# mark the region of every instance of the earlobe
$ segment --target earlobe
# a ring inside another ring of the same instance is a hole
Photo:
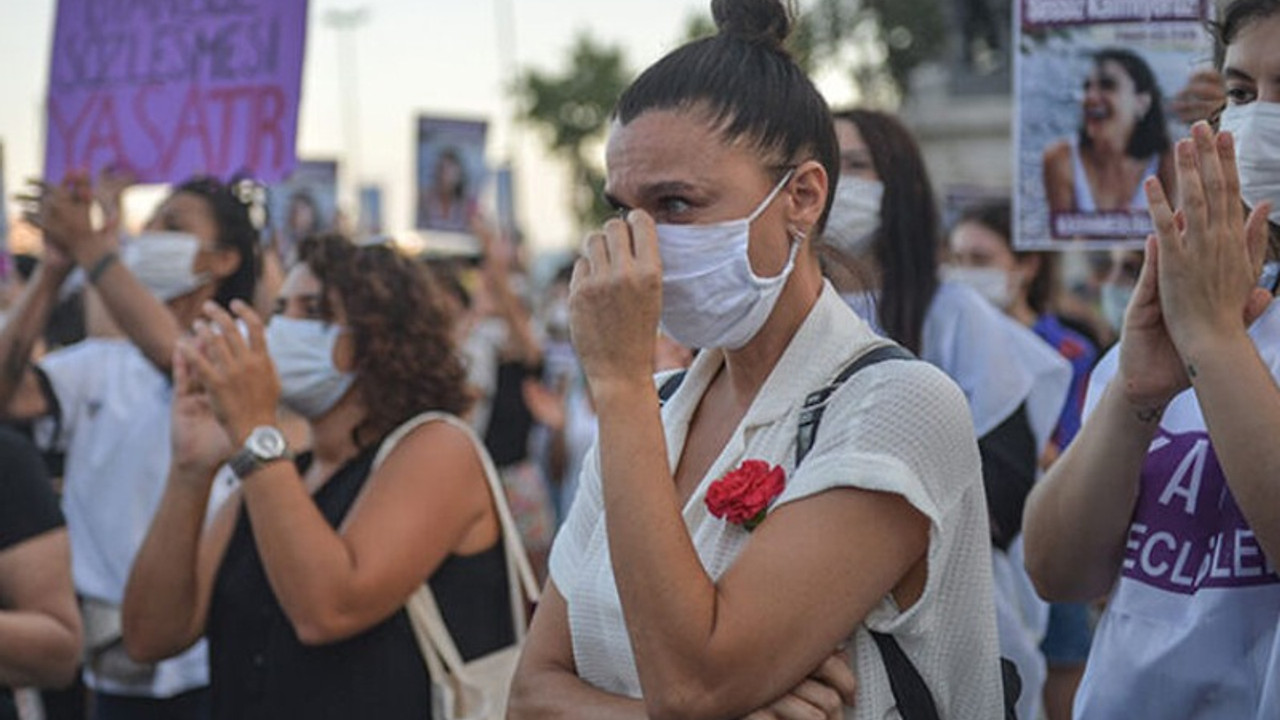
[[[336,369],[341,372],[346,373],[354,371],[355,363],[355,350],[354,333],[348,328],[339,334],[334,345],[333,356],[332,360]]]
[[[210,269],[210,273],[219,280],[225,279],[236,273],[239,269],[241,261],[240,255],[236,250],[228,248],[220,248],[212,254]]]

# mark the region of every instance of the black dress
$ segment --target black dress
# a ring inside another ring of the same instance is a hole
[[[318,647],[301,644],[269,584],[256,545],[247,512],[242,512],[215,579],[207,627],[214,719],[233,720],[292,718],[375,718],[385,720],[430,718],[429,678],[404,609],[353,638]],[[469,660],[510,644],[514,638],[502,541],[475,556],[449,556],[428,581],[462,657]],[[326,520],[337,529],[369,476],[375,449],[370,449],[345,465],[313,497]],[[304,469],[309,457],[298,460]]]

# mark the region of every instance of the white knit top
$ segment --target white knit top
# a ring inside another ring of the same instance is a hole
[[[930,687],[942,718],[989,720],[1003,716],[986,513],[978,451],[962,392],[942,373],[925,362],[888,361],[862,370],[831,397],[813,448],[797,471],[794,466],[795,440],[800,408],[807,394],[828,384],[849,361],[886,341],[873,334],[828,285],[724,449],[683,509],[683,518],[704,567],[713,580],[720,578],[750,541],[751,534],[708,513],[704,501],[707,485],[746,459],[761,459],[784,466],[788,486],[773,508],[792,502],[820,502],[823,490],[850,487],[900,494],[931,521],[927,581],[921,599],[904,614],[887,595],[863,623],[849,632],[858,687],[857,704],[845,717],[866,720],[898,717],[885,670],[867,629],[893,634]],[[618,596],[607,541],[598,455],[594,447],[585,462],[578,496],[554,546],[550,562],[552,578],[566,600],[577,672],[588,682],[604,691],[639,698],[641,690]],[[670,467],[678,464],[692,414],[725,358],[720,350],[700,353],[681,387],[662,410]]]

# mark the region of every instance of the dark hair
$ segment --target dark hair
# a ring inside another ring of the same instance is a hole
[[[238,299],[252,305],[258,274],[258,231],[251,220],[250,205],[239,197],[234,187],[211,177],[195,177],[181,184],[175,189],[174,194],[187,193],[202,197],[208,204],[218,228],[217,242],[220,246],[234,250],[239,257],[239,264],[234,272],[221,280],[215,295],[215,301],[224,307],[229,307],[232,301]]]
[[[619,98],[614,117],[624,126],[649,110],[705,110],[727,143],[744,138],[752,143],[779,177],[790,166],[813,157],[826,169],[833,190],[839,171],[839,153],[830,113],[824,98],[783,46],[793,26],[788,7],[778,0],[713,0],[711,9],[719,34],[692,41],[668,54],[642,73]],[[814,234],[818,234],[824,225],[835,194],[830,192]]]
[[[451,194],[452,199],[461,201],[466,199],[468,180],[466,167],[462,160],[461,153],[456,147],[451,146],[443,149],[438,157],[433,171],[432,184],[439,190],[441,168],[446,161],[451,162],[459,169],[459,177],[456,187],[452,189]]]
[[[894,340],[916,353],[921,351],[924,319],[938,286],[937,276],[940,218],[931,182],[918,145],[909,131],[892,115],[868,109],[854,109],[835,113],[835,119],[853,122],[866,145],[876,172],[884,186],[880,228],[872,244],[873,254],[881,273],[881,296],[877,306],[879,326]]]
[[[1233,43],[1241,31],[1246,27],[1256,21],[1263,20],[1280,13],[1280,0],[1235,0],[1222,11],[1218,21],[1209,23],[1210,31],[1215,40],[1215,59],[1217,68],[1222,68],[1225,61],[1226,47]]]
[[[1136,93],[1149,95],[1151,101],[1148,111],[1137,123],[1128,142],[1126,154],[1133,158],[1142,159],[1166,152],[1172,145],[1164,116],[1162,92],[1155,76],[1147,62],[1137,54],[1127,49],[1113,47],[1099,50],[1091,57],[1096,68],[1109,61],[1119,64],[1134,83]],[[1089,147],[1092,142],[1082,126],[1079,132],[1079,143],[1081,147]]]
[[[345,310],[346,324],[354,334],[356,387],[366,406],[368,415],[355,430],[355,443],[364,448],[378,442],[399,425],[423,411],[438,410],[461,416],[472,402],[467,390],[465,368],[453,340],[453,323],[425,267],[385,244],[359,246],[338,234],[324,234],[305,238],[298,247],[299,262],[304,263],[322,284],[321,311],[326,318],[334,317],[331,301],[335,296]]]
[[[1018,251],[1013,247],[1011,217],[1011,203],[1007,200],[994,200],[965,209],[953,224],[953,229],[965,223],[981,225],[996,234],[1017,257],[1039,257],[1040,261],[1036,275],[1031,279],[1027,292],[1027,303],[1037,315],[1042,315],[1049,311],[1055,288],[1056,261],[1054,253]]]

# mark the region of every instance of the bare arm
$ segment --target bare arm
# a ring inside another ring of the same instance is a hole
[[[648,720],[643,701],[607,693],[589,685],[577,675],[571,644],[566,604],[553,581],[549,581],[543,592],[531,625],[510,692],[508,714],[512,720]]]
[[[1116,581],[1123,559],[1126,535],[1136,503],[1142,464],[1159,424],[1160,412],[1133,407],[1126,399],[1118,381],[1113,381],[1105,390],[1092,414],[1063,454],[1035,486],[1027,502],[1024,524],[1024,546],[1027,569],[1041,597],[1058,602],[1087,602],[1105,595]]]
[[[207,529],[204,525],[212,474],[207,471],[174,468],[171,473],[159,507],[132,567],[126,587],[122,611],[124,645],[129,655],[140,662],[155,662],[181,653],[195,643],[204,633],[211,601],[213,582],[241,510],[238,495],[228,499]]]
[[[40,388],[30,364],[32,351],[47,323],[50,315],[57,302],[59,290],[70,272],[71,266],[53,250],[40,265],[22,295],[9,312],[8,319],[0,333],[0,415],[10,419],[27,419],[41,416],[48,412],[48,404]]]
[[[1247,219],[1241,208],[1235,149],[1228,135],[1216,135],[1202,122],[1193,128],[1192,137],[1178,145],[1179,209],[1183,219],[1178,223],[1163,193],[1153,193],[1151,206],[1160,241],[1160,281],[1171,334],[1195,390],[1211,439],[1229,487],[1265,554],[1272,559],[1280,557],[1280,489],[1275,481],[1280,468],[1280,390],[1247,333],[1248,324],[1273,301],[1269,294],[1255,285],[1265,256],[1270,203],[1260,203]]]
[[[522,301],[515,293],[510,285],[511,257],[514,251],[492,226],[478,218],[472,222],[473,231],[480,238],[484,255],[482,271],[485,284],[491,294],[499,315],[506,323],[509,333],[506,346],[503,350],[503,359],[517,359],[529,366],[535,365],[541,361],[541,346],[534,334],[529,314]]]
[[[79,662],[81,646],[81,624],[71,580],[69,543],[65,528],[41,534],[0,553],[0,612],[0,686],[25,686],[54,687],[70,684]]]
[[[1044,183],[1049,209],[1054,212],[1069,212],[1076,208],[1077,201],[1074,188],[1074,170],[1071,158],[1071,145],[1063,140],[1051,146],[1044,153]]]

